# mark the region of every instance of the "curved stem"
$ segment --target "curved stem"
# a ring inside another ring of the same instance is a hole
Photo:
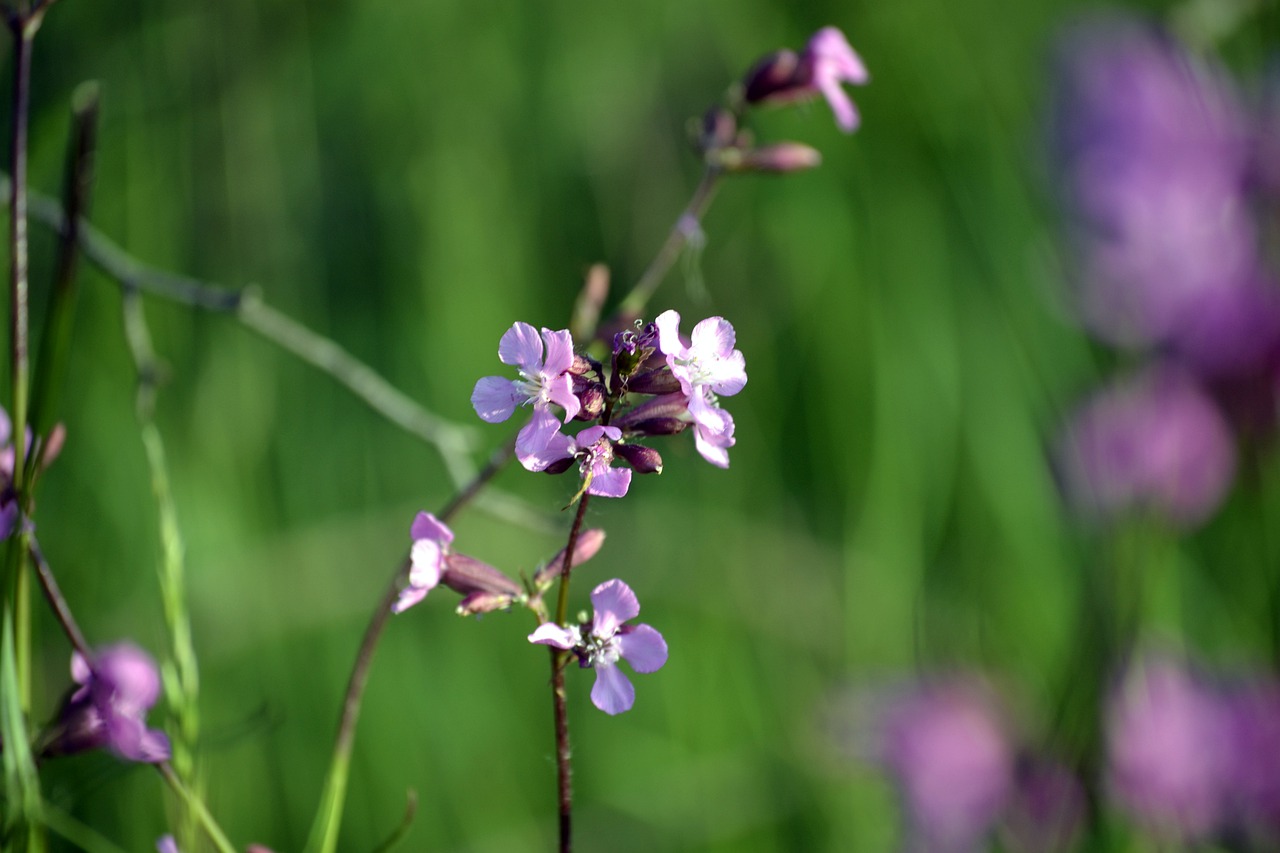
[[[632,289],[624,299],[610,321],[602,326],[604,331],[614,330],[631,322],[640,317],[653,293],[674,264],[694,229],[700,222],[712,200],[723,170],[718,167],[708,166],[688,203],[669,232],[666,240]]]
[[[29,552],[36,568],[41,587],[57,619],[75,650],[87,661],[91,661],[93,657],[92,652],[77,624],[49,566],[38,544],[33,538],[30,544]]]
[[[236,849],[219,826],[202,800],[190,792],[183,784],[168,762],[162,762],[155,765],[165,780],[184,802],[196,817],[207,835],[221,853],[237,853]]]

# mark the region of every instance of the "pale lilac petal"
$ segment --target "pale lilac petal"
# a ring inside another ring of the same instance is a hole
[[[166,834],[158,839],[156,843],[156,848],[159,853],[181,853],[173,836]]]
[[[622,623],[637,616],[641,610],[638,601],[630,587],[618,578],[605,582],[596,587],[591,594],[591,600],[594,608],[593,635],[600,638],[613,637]]]
[[[478,416],[487,423],[500,423],[510,418],[515,408],[527,398],[520,390],[518,384],[511,380],[496,376],[488,376],[477,381],[471,396],[471,403]]]
[[[541,371],[543,354],[543,343],[536,329],[527,323],[517,322],[501,337],[499,348],[499,357],[503,363],[516,366],[530,374]]]
[[[615,468],[604,465],[593,468],[592,481],[587,490],[589,494],[604,497],[620,498],[626,495],[633,474],[632,470],[625,468]]]
[[[695,428],[695,446],[700,455],[707,461],[716,466],[727,469],[729,465],[729,459],[727,448],[733,446],[737,441],[731,436],[719,436],[706,434],[700,426]]]
[[[861,59],[851,46],[842,31],[835,27],[828,26],[821,29],[812,36],[807,46],[808,52],[830,64],[838,78],[860,85],[869,81],[869,75]]]
[[[391,609],[393,614],[399,614],[423,600],[431,589],[424,587],[409,586],[402,590],[397,600]]]
[[[576,628],[567,628],[548,622],[541,625],[527,638],[530,643],[548,645],[565,650],[571,649],[579,642],[579,635]]]
[[[747,382],[744,356],[740,351],[734,350],[730,355],[718,360],[711,365],[709,385],[716,394],[724,396],[731,396],[740,392]]]
[[[88,662],[80,652],[76,651],[72,653],[71,668],[71,674],[74,681],[78,684],[83,685],[87,684],[91,676],[91,669]]]
[[[568,423],[577,415],[581,407],[580,399],[573,393],[572,378],[566,374],[561,374],[557,376],[549,376],[544,377],[545,392],[548,399],[565,410],[564,423]]]
[[[816,77],[815,81],[834,113],[838,126],[846,132],[852,132],[856,130],[859,124],[859,115],[851,99],[843,89],[838,78],[824,74]]]
[[[411,566],[409,576],[409,583],[416,588],[430,589],[435,587],[439,582],[443,566],[443,551],[439,542],[430,539],[421,539],[414,542],[411,551]]]
[[[572,334],[567,330],[553,331],[543,328],[542,333],[542,338],[546,345],[546,358],[541,368],[541,372],[547,376],[558,376],[566,372],[572,365],[574,358]]]
[[[417,514],[411,527],[411,540],[417,540],[428,539],[437,541],[443,545],[447,545],[453,541],[454,533],[431,513],[423,511]]]
[[[627,711],[633,706],[635,697],[633,686],[627,677],[618,667],[611,665],[596,665],[596,680],[591,692],[591,700],[596,707],[608,714],[613,715]]]
[[[684,353],[685,347],[679,337],[678,328],[681,316],[674,310],[667,310],[658,316],[654,322],[659,338],[659,348],[662,353],[670,357],[680,356]]]
[[[668,661],[668,647],[663,637],[657,630],[646,624],[626,628],[617,639],[621,655],[637,673],[651,673],[657,671]]]
[[[717,316],[702,320],[693,329],[691,335],[691,348],[702,354],[723,357],[727,357],[734,351],[735,333],[733,326],[723,318]]]
[[[731,415],[723,409],[709,402],[704,393],[699,393],[690,398],[688,406],[689,412],[697,426],[708,436],[720,436],[733,437],[734,423]]]
[[[572,457],[574,449],[573,440],[559,432],[559,420],[546,408],[535,408],[532,419],[518,434],[516,444],[516,454],[523,467],[530,471],[542,471],[554,462]]]

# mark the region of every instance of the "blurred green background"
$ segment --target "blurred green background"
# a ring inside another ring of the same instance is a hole
[[[1081,630],[1076,614],[1090,544],[1065,519],[1044,452],[1064,411],[1109,362],[1067,321],[1040,151],[1047,48],[1073,3],[913,0],[874,4],[721,0],[634,3],[516,2],[60,0],[38,35],[34,65],[31,186],[59,190],[71,91],[83,79],[101,80],[103,105],[93,221],[141,260],[233,287],[256,284],[267,301],[346,347],[432,411],[475,428],[477,463],[518,425],[483,426],[468,403],[475,379],[498,372],[497,339],[514,320],[563,328],[587,265],[607,262],[619,291],[637,278],[700,174],[684,128],[759,56],[834,23],[864,57],[873,81],[855,92],[864,127],[851,138],[838,132],[824,103],[760,114],[759,138],[803,140],[824,152],[821,170],[785,178],[732,178],[703,222],[708,239],[692,277],[678,266],[650,307],[732,320],[751,380],[728,404],[739,436],[728,472],[703,463],[688,435],[662,445],[665,473],[637,479],[625,501],[593,501],[588,521],[610,535],[575,587],[575,608],[598,580],[624,577],[672,648],[662,672],[638,678],[635,710],[612,719],[589,706],[590,673],[569,673],[581,850],[883,850],[898,838],[892,791],[880,775],[850,762],[823,734],[834,695],[848,684],[949,667],[982,667],[1003,687],[1031,736],[1048,724]],[[148,299],[155,348],[172,370],[157,405],[186,546],[210,805],[232,838],[287,851],[302,847],[319,792],[347,674],[368,614],[405,551],[413,513],[442,506],[452,491],[438,454],[381,420],[331,380],[226,318]],[[398,824],[410,788],[421,805],[403,850],[547,850],[554,840],[554,767],[545,653],[524,642],[533,622],[523,612],[461,621],[444,589],[392,623],[377,658],[360,728],[340,850],[368,850]],[[65,408],[67,447],[39,494],[39,538],[91,643],[132,638],[158,654],[165,644],[156,577],[158,523],[134,412],[134,372],[122,332],[118,285],[86,270]],[[167,827],[158,775],[97,753],[50,764],[48,798],[130,850],[147,850]],[[1254,508],[1242,498],[1205,532],[1178,547],[1195,577],[1193,641],[1210,652],[1247,658],[1264,648],[1265,622],[1237,617],[1252,588],[1216,572]],[[564,538],[472,509],[455,524],[458,548],[513,572],[535,568]],[[68,645],[40,608],[37,712],[50,713],[66,685]],[[567,529],[570,479],[534,477],[514,467],[496,480]],[[51,267],[51,239],[34,228],[35,329]],[[1226,45],[1244,67],[1258,62],[1262,40],[1250,25]]]

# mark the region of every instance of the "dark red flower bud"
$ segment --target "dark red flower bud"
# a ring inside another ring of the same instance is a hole
[[[619,444],[614,446],[614,454],[625,459],[636,472],[641,474],[662,473],[662,459],[659,453],[651,447],[634,444]]]

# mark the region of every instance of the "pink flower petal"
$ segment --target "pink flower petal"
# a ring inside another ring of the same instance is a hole
[[[596,680],[591,692],[591,700],[595,706],[606,713],[613,715],[627,711],[633,706],[635,697],[633,686],[627,677],[618,667],[611,665],[596,665]]]
[[[517,322],[500,338],[499,357],[503,363],[515,366],[531,374],[539,371],[542,365],[543,351],[543,342],[536,329],[527,323]]]
[[[487,423],[499,423],[509,419],[515,409],[526,397],[519,392],[516,382],[495,375],[478,379],[471,396],[471,403],[478,416]]]
[[[574,449],[573,440],[559,432],[559,420],[546,408],[535,408],[532,419],[517,435],[516,454],[523,467],[530,471],[542,471],[554,462],[571,457]]]
[[[432,513],[423,511],[418,513],[411,527],[411,540],[431,539],[436,541],[446,546],[453,541],[454,535],[452,531],[435,517]]]
[[[393,614],[399,614],[423,600],[431,589],[425,587],[421,587],[409,586],[402,590],[397,600],[393,605],[391,609]]]
[[[435,587],[439,582],[443,565],[443,552],[440,545],[437,541],[429,539],[419,539],[414,542],[411,551],[411,564],[409,579],[411,586],[428,590]]]
[[[572,649],[577,643],[579,638],[577,630],[572,628],[567,628],[548,622],[541,625],[527,637],[530,643],[549,645],[564,650]]]
[[[727,357],[734,351],[735,333],[733,326],[723,318],[717,316],[702,320],[693,329],[691,335],[691,347],[705,357],[713,355],[721,357]]]
[[[589,494],[604,497],[618,498],[626,496],[633,473],[630,469],[602,466],[601,470],[594,470],[591,484],[587,490]]]
[[[591,594],[591,600],[594,608],[593,635],[600,638],[613,637],[622,623],[637,616],[641,610],[638,601],[630,587],[618,578],[605,582],[596,587]]]
[[[628,629],[617,638],[621,655],[637,673],[651,673],[657,671],[668,661],[668,647],[663,637],[657,630],[646,624],[641,624]]]
[[[543,328],[542,333],[542,338],[546,346],[546,358],[540,370],[547,376],[558,376],[568,370],[572,366],[574,358],[572,334],[567,330],[553,331]]]

